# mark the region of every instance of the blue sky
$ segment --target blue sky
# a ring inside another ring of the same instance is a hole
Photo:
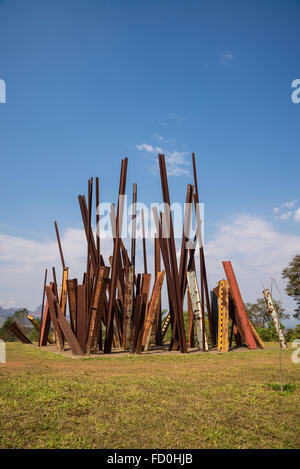
[[[0,175],[0,232],[5,242],[14,237],[27,242],[45,243],[54,241],[53,219],[57,219],[63,234],[70,228],[81,229],[77,195],[86,191],[87,179],[91,176],[100,176],[100,197],[107,202],[116,198],[121,157],[128,156],[128,190],[137,181],[139,199],[147,203],[161,200],[160,180],[157,171],[157,148],[164,150],[172,164],[169,180],[172,200],[184,201],[187,182],[191,182],[191,151],[197,156],[200,197],[205,204],[205,220],[206,240],[216,241],[223,228],[240,220],[262,221],[275,238],[273,263],[286,265],[292,254],[291,250],[283,250],[280,260],[276,261],[278,247],[292,239],[293,250],[298,250],[300,220],[299,172],[299,134],[300,106],[291,102],[291,82],[300,76],[299,1],[265,1],[101,0],[1,0],[0,5],[0,78],[6,81],[7,103],[0,105],[1,170]],[[7,278],[7,265],[15,261],[7,255],[2,256],[2,277]],[[11,301],[7,287],[0,292],[0,304]],[[224,258],[233,251],[224,247]],[[293,207],[282,205],[294,201]],[[26,301],[24,294],[17,301]]]

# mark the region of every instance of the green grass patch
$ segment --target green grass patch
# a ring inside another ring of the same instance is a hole
[[[278,383],[268,383],[270,384],[266,384],[266,388],[278,392],[289,395],[294,393],[296,391],[297,387],[297,385],[293,383],[291,383],[283,384],[281,389],[281,385]]]
[[[0,448],[155,448],[159,449],[226,448],[300,448],[300,395],[298,391],[300,382],[299,366],[291,361],[291,349],[282,353],[284,383],[290,383],[297,388],[286,397],[287,393],[275,392],[273,388],[266,388],[266,383],[277,383],[279,379],[278,348],[276,344],[261,351],[238,350],[225,354],[216,353],[147,355],[74,359],[61,356],[23,344],[7,344],[7,365],[0,365]]]

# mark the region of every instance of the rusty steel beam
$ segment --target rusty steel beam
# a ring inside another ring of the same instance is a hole
[[[187,188],[185,208],[184,215],[184,223],[182,237],[179,273],[180,286],[182,301],[183,304],[185,294],[186,284],[187,260],[188,254],[188,250],[186,246],[189,241],[190,237],[190,233],[192,217],[192,212],[193,190],[193,185],[188,184]]]
[[[90,305],[91,311],[90,316],[91,318],[89,328],[86,347],[86,354],[96,351],[98,343],[104,306],[104,298],[105,294],[110,271],[109,267],[99,267],[97,272],[96,277],[92,300]]]
[[[162,344],[162,335],[161,331],[162,323],[161,325],[162,320],[161,313],[161,293],[160,291],[159,298],[159,303],[156,316],[155,329],[155,342],[156,346],[161,346]],[[161,255],[160,250],[159,241],[157,237],[154,237],[154,259],[155,277],[156,279],[157,273],[161,271]]]
[[[61,242],[58,229],[57,223],[55,220],[54,223],[57,239],[60,254],[62,265],[63,270],[65,267],[65,263],[62,249]]]
[[[82,349],[85,350],[87,333],[87,316],[86,293],[86,287],[83,283],[82,285],[77,285],[77,295],[76,293],[77,301],[77,311],[76,332],[76,336],[79,343]]]
[[[157,273],[155,281],[152,292],[151,298],[146,316],[142,341],[142,345],[145,351],[147,351],[149,347],[152,329],[154,325],[156,317],[157,317],[160,305],[160,296],[165,273],[164,271]]]
[[[134,295],[134,266],[130,265],[128,268],[128,272],[126,285],[125,298],[124,318],[123,335],[123,348],[126,350],[130,349],[132,320]]]
[[[147,256],[146,247],[145,230],[144,215],[144,211],[142,208],[141,213],[142,231],[143,252],[144,268],[144,273],[147,274]]]
[[[88,208],[86,202],[85,196],[79,194],[78,199],[79,203],[83,222],[86,236],[87,243],[88,242],[90,237],[90,251],[92,264],[94,272],[96,272],[97,266],[97,251],[95,242],[92,230],[89,229],[88,218]]]
[[[131,263],[133,266],[135,271],[135,266],[136,246],[136,213],[137,193],[137,185],[135,182],[133,185],[133,190],[132,205],[133,209],[132,218],[132,225],[131,246]]]
[[[177,261],[175,244],[172,217],[170,211],[170,200],[167,177],[165,158],[163,154],[159,154],[158,157],[160,170],[161,182],[165,214],[165,220],[167,221],[169,229],[169,235],[167,239],[169,255],[170,255],[170,263],[172,275],[172,279],[174,283],[175,289],[174,314],[176,318],[175,327],[175,331],[176,335],[172,337],[172,341],[178,340],[181,353],[186,353],[187,351],[183,313],[183,304],[181,296],[178,268]],[[168,206],[168,213],[167,214],[167,208]]]
[[[47,299],[46,302],[45,309],[43,317],[43,321],[41,324],[41,329],[40,333],[39,346],[46,346],[47,344],[48,339],[50,330],[51,322],[51,318],[48,301]],[[53,293],[55,292],[54,282],[50,282],[49,286]],[[46,285],[45,287],[45,296],[46,294]],[[55,339],[55,335],[53,334],[53,335]]]
[[[46,287],[46,292],[49,310],[50,312],[51,322],[52,320],[53,333],[57,347],[61,350],[63,351],[64,349],[64,339],[57,317],[57,311],[55,306],[55,302],[57,302],[57,298],[54,289],[47,286]]]
[[[259,347],[262,349],[264,348],[264,344],[257,332],[249,318],[249,322],[252,332]]]
[[[66,314],[67,295],[67,289],[68,271],[69,271],[68,267],[64,267],[63,269],[62,286],[60,298],[59,304],[60,302],[60,306],[64,314]]]
[[[75,334],[76,336],[77,325],[76,327],[77,321],[77,283],[78,285],[77,279],[69,279],[71,280],[67,280],[67,286],[68,296],[69,306],[70,322],[72,330]]]
[[[9,330],[23,343],[28,344],[32,344],[32,343],[26,336],[21,328],[18,324],[18,323],[14,321],[15,322],[10,323],[9,326]]]
[[[48,314],[47,321],[48,321],[47,324],[44,324],[44,317],[45,313],[44,309],[45,303],[45,289],[47,282],[47,274],[48,270],[46,268],[45,270],[44,283],[43,288],[42,305],[40,321],[41,326],[39,336],[39,340],[38,342],[39,346],[48,344],[47,343],[47,338],[49,333],[50,327],[50,318]],[[41,335],[42,331],[42,327],[46,327],[47,325],[47,334],[44,340],[45,343],[42,344]]]
[[[161,221],[159,220],[157,208],[152,206],[153,215],[156,226],[156,229],[158,234],[158,238],[160,249],[162,256],[166,274],[169,303],[170,311],[170,321],[168,322],[166,327],[168,327],[171,322],[172,327],[173,326],[172,331],[173,341],[174,343],[175,331],[175,326],[178,320],[178,316],[174,315],[174,310],[176,307],[175,303],[176,301],[175,285],[173,281],[168,251],[168,247],[166,241],[162,235],[162,227],[163,215]],[[162,330],[162,340],[166,333],[166,329],[164,332]],[[172,313],[174,316],[174,327],[172,321]],[[173,344],[170,344],[170,349],[172,348]],[[174,346],[175,349],[175,343]]]
[[[138,324],[136,336],[136,343],[135,345],[136,349],[136,353],[141,353],[142,349],[142,342],[145,325],[145,318],[147,317],[148,305],[148,301],[150,289],[151,281],[151,274],[142,274],[142,281],[140,294],[141,298],[141,307],[139,311]]]
[[[242,298],[235,275],[230,261],[222,261],[225,273],[229,284],[231,295],[235,305],[236,311],[238,318],[238,325],[239,331],[242,337],[248,348],[252,349],[256,349],[257,345],[250,326],[249,321]]]
[[[201,233],[201,226],[199,226],[200,246],[199,252],[200,256],[200,266],[201,278],[200,280],[201,288],[202,308],[204,313],[204,297],[203,290],[205,294],[207,312],[210,334],[211,345],[214,346],[216,345],[214,336],[213,331],[213,327],[211,313],[209,293],[207,279],[204,251]],[[194,199],[196,210],[197,220],[197,224],[200,219],[199,202],[199,195],[197,177],[196,164],[195,155],[193,152],[192,156],[193,170],[194,180],[195,194]]]
[[[108,309],[106,331],[104,349],[104,353],[110,353],[111,351],[113,335],[114,313],[114,305],[116,294],[117,279],[119,275],[118,270],[118,260],[120,245],[120,238],[122,230],[123,204],[120,204],[120,197],[125,195],[126,184],[127,166],[128,160],[126,157],[122,162],[119,190],[119,196],[117,214],[116,223],[117,221],[116,232],[116,236],[114,240],[114,245],[111,278],[110,293]]]
[[[68,344],[70,347],[73,354],[78,355],[84,355],[83,351],[79,343],[71,329],[71,328],[55,296],[48,286],[46,287],[46,291],[50,309],[56,317],[58,324],[64,335],[67,340]]]
[[[37,330],[40,332],[41,328],[40,324],[38,323],[34,317],[30,315],[26,315],[27,318],[36,329]],[[47,339],[50,344],[54,344],[54,341],[50,338],[52,337],[48,336]]]

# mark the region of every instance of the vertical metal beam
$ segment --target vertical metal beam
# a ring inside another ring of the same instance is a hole
[[[91,302],[90,322],[86,348],[86,354],[96,351],[98,343],[102,317],[103,313],[104,305],[104,299],[110,268],[102,266],[104,267],[99,267],[96,276],[95,284],[94,288],[93,295]]]
[[[149,347],[152,329],[157,315],[160,304],[160,294],[163,282],[165,272],[163,271],[157,273],[155,281],[153,288],[150,302],[148,307],[147,314],[145,319],[145,323],[142,342],[142,346],[144,346],[144,350],[147,351]]]
[[[159,303],[157,311],[155,327],[155,340],[156,346],[161,346],[162,344],[162,336],[161,329],[162,325],[161,323],[162,319],[161,314],[161,293],[160,291],[159,298]],[[160,250],[159,241],[157,237],[154,237],[154,255],[155,279],[157,274],[157,273],[161,271],[161,255]]]
[[[131,337],[132,323],[134,288],[134,265],[128,266],[127,277],[125,296],[124,324],[123,335],[123,348],[127,351],[130,347]]]
[[[120,205],[120,199],[119,197],[116,224],[116,237],[114,240],[114,246],[112,268],[111,276],[110,295],[108,309],[106,332],[104,349],[104,353],[110,353],[111,351],[113,335],[114,313],[114,305],[116,294],[116,290],[118,274],[118,258],[120,246],[120,237],[122,228],[123,206],[123,199]],[[119,196],[125,195],[126,184],[127,164],[128,160],[126,157],[122,162],[119,191]]]
[[[133,185],[132,211],[132,225],[131,246],[131,263],[133,266],[135,271],[135,265],[136,245],[136,212],[137,192],[137,185],[135,182]]]
[[[143,251],[144,267],[144,273],[147,274],[147,258],[146,247],[145,230],[144,215],[144,211],[142,208],[141,212],[142,230]]]
[[[184,323],[182,306],[183,306],[180,287],[177,261],[172,218],[170,211],[170,199],[167,178],[165,159],[164,154],[158,154],[161,179],[163,198],[165,205],[165,219],[169,225],[169,236],[167,240],[170,254],[170,262],[172,273],[172,278],[174,283],[175,289],[174,313],[177,319],[179,345],[181,353],[186,353],[187,351]],[[167,213],[167,208],[168,206],[169,213]]]
[[[203,320],[202,322],[203,315],[203,311],[201,307],[201,302],[200,298],[198,285],[195,271],[187,272],[187,278],[190,296],[196,324],[196,330],[199,348],[205,351],[209,350],[208,349],[208,345],[206,336],[205,331],[203,332]]]
[[[219,282],[219,296],[218,319],[218,350],[222,352],[228,352],[229,347],[228,338],[228,330],[229,308],[229,289],[228,282],[224,279]]]
[[[206,271],[205,259],[204,254],[204,250],[201,233],[201,227],[199,227],[200,243],[200,251],[199,249],[200,257],[200,269],[201,277],[200,282],[201,286],[201,290],[202,308],[204,313],[204,291],[205,293],[206,305],[207,311],[210,334],[211,345],[213,346],[216,345],[214,338],[212,322],[211,316],[210,301],[208,287]],[[195,195],[194,199],[195,203],[197,219],[197,224],[200,219],[199,201],[199,197],[196,166],[195,155],[193,152],[192,156],[193,168],[194,179]]]

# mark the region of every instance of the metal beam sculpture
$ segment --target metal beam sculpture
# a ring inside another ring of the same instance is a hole
[[[279,316],[274,303],[273,299],[269,290],[267,289],[266,289],[262,291],[269,311],[276,331],[280,343],[280,347],[283,349],[287,348],[287,346],[282,330],[279,319]]]

